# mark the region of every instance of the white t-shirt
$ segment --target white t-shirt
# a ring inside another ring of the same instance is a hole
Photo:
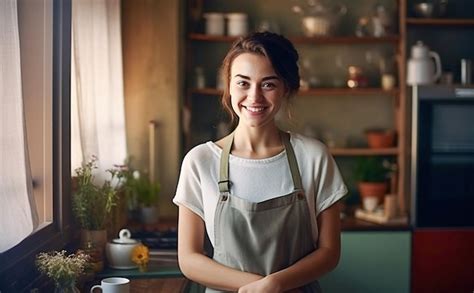
[[[183,161],[176,193],[173,202],[188,208],[204,220],[210,242],[214,245],[214,216],[219,196],[219,190],[218,186],[221,149],[214,143],[209,141],[195,147],[187,153]],[[312,236],[316,245],[318,237],[317,218],[319,213],[332,205],[346,194],[347,190],[334,160],[322,143],[314,139],[297,134],[291,133],[290,141],[294,149],[306,197],[311,212]],[[231,154],[229,158],[229,166],[230,194],[254,202],[261,202],[273,198],[288,194],[295,190],[285,150],[281,152],[273,157],[262,159],[250,159],[238,157]]]

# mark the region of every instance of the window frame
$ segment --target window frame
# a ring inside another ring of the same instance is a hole
[[[70,243],[74,233],[71,209],[70,143],[70,72],[71,50],[71,0],[53,0],[53,67],[52,120],[53,124],[52,135],[52,144],[53,178],[52,187],[53,197],[53,221],[44,227],[29,236],[16,246],[0,254],[0,291],[11,292],[18,292],[37,287],[41,279],[34,263],[36,255],[40,252],[63,248]]]

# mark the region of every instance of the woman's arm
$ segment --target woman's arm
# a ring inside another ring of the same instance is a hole
[[[182,272],[187,278],[212,288],[232,291],[236,291],[241,287],[252,282],[254,282],[262,278],[261,276],[232,269],[216,262],[204,254],[203,244],[204,240],[204,222],[199,216],[184,206],[179,206],[178,236],[178,255],[179,265]]]
[[[262,279],[240,288],[239,292],[259,292],[263,288],[271,288],[275,292],[281,292],[296,288],[301,287],[319,278],[326,273],[334,269],[338,265],[340,254],[340,203],[337,202],[319,214],[317,219],[319,232],[318,245],[318,249],[303,258],[291,266],[287,268],[269,275]]]

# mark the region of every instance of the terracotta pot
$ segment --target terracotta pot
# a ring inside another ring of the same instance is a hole
[[[367,130],[366,133],[368,144],[370,148],[386,148],[391,147],[395,145],[395,134],[396,134],[394,130]]]
[[[378,199],[378,204],[379,204],[383,203],[384,197],[387,192],[388,188],[388,186],[387,182],[359,182],[358,184],[358,188],[361,198],[373,196],[371,197],[377,197]]]

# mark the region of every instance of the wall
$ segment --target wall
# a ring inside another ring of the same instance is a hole
[[[181,90],[180,61],[181,40],[180,35],[181,1],[126,0],[122,0],[122,30],[125,104],[126,110],[127,144],[128,150],[133,159],[134,165],[142,169],[148,169],[149,165],[148,138],[148,122],[155,119],[159,124],[156,142],[157,157],[156,162],[157,177],[161,184],[162,190],[159,204],[161,216],[165,217],[174,216],[177,210],[171,202],[175,189],[179,173],[180,157],[180,124],[179,117]]]

